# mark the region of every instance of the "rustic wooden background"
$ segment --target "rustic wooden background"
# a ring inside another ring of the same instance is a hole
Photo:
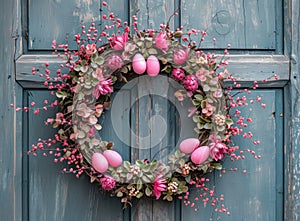
[[[240,168],[246,167],[249,171],[245,176],[240,173],[228,173],[221,177],[218,173],[211,175],[217,192],[225,194],[227,206],[231,213],[230,217],[221,215],[222,220],[257,220],[262,221],[271,220],[300,220],[300,193],[300,174],[299,169],[300,157],[299,130],[300,126],[299,79],[299,22],[300,0],[213,0],[209,1],[199,0],[165,0],[161,1],[133,0],[120,1],[112,0],[108,2],[116,15],[128,21],[137,12],[140,22],[140,28],[156,28],[168,18],[180,4],[179,16],[174,19],[172,26],[182,25],[207,30],[210,38],[215,37],[217,41],[215,50],[224,48],[229,42],[232,46],[229,71],[246,83],[268,77],[275,73],[281,77],[279,81],[266,84],[250,96],[261,95],[268,107],[263,111],[255,105],[249,115],[255,119],[251,129],[263,144],[255,149],[264,157],[259,161],[250,158],[236,164]],[[34,101],[38,103],[49,97],[46,90],[41,87],[41,78],[31,75],[31,67],[41,68],[45,61],[49,61],[55,66],[57,59],[51,55],[50,49],[53,38],[62,43],[66,34],[72,35],[79,31],[80,24],[84,23],[88,24],[92,18],[99,20],[101,4],[100,0],[65,0],[2,0],[0,11],[0,68],[0,86],[2,94],[0,101],[0,124],[3,128],[0,138],[0,220],[129,220],[209,220],[211,213],[210,205],[206,208],[199,207],[198,213],[176,201],[172,203],[143,200],[135,203],[132,208],[123,211],[118,200],[100,194],[96,185],[92,186],[86,178],[77,179],[72,176],[60,174],[61,165],[53,164],[51,159],[27,157],[26,151],[38,137],[48,137],[52,130],[44,128],[43,124],[46,114],[33,117],[32,114],[16,113],[9,107],[10,103],[21,106]],[[144,98],[134,108],[131,113],[136,121],[147,120],[142,117],[153,115],[154,110],[146,111],[146,107],[153,103],[157,104],[161,115],[169,120],[168,128],[175,127],[176,115],[172,114],[174,107],[162,98]],[[176,142],[176,132],[169,130],[159,149]],[[136,133],[147,133],[147,128],[139,123]],[[124,93],[124,100],[134,97],[136,92]],[[215,47],[208,41],[202,46],[210,50]],[[107,130],[103,136],[114,137],[113,130]],[[117,141],[121,151],[126,150],[127,146]],[[251,144],[240,140],[235,142],[251,147]],[[225,167],[233,167],[227,161]],[[128,150],[124,155],[133,154]],[[215,213],[213,220],[218,218]]]

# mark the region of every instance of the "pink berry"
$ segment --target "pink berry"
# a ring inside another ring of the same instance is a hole
[[[189,75],[185,77],[183,83],[183,84],[185,88],[186,89],[190,91],[194,91],[198,89],[198,83],[197,78],[193,75]]]

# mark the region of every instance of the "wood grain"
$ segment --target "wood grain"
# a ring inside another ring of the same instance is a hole
[[[22,93],[19,86],[15,84],[15,70],[14,61],[18,53],[18,38],[20,38],[19,21],[18,13],[20,8],[19,9],[18,1],[12,0],[13,1],[7,0],[1,2],[0,13],[0,25],[1,29],[0,36],[1,41],[0,48],[0,65],[1,69],[0,80],[1,99],[0,100],[0,124],[2,128],[2,131],[0,135],[0,199],[1,205],[0,209],[1,219],[5,220],[22,221],[22,194],[22,153],[21,149],[22,135],[22,115],[16,114],[9,104],[13,103],[15,105],[22,100]]]

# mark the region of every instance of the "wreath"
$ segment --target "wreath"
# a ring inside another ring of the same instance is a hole
[[[226,93],[222,85],[226,72],[216,72],[222,64],[216,63],[216,56],[212,54],[206,54],[195,47],[186,47],[180,44],[176,37],[181,37],[181,31],[173,33],[163,30],[158,33],[150,32],[140,32],[130,37],[127,31],[121,35],[116,35],[109,39],[110,43],[99,47],[94,44],[81,44],[77,54],[78,60],[73,63],[68,74],[64,76],[64,87],[59,88],[55,95],[59,98],[61,111],[56,116],[54,127],[59,126],[60,139],[68,149],[65,154],[65,158],[72,163],[79,162],[77,166],[77,174],[81,175],[84,171],[95,181],[99,182],[102,189],[122,198],[122,202],[130,202],[134,197],[139,198],[145,196],[172,201],[175,195],[180,195],[189,191],[189,185],[199,183],[205,174],[221,167],[220,161],[233,149],[229,146],[230,140],[230,127],[233,123],[228,113],[228,108],[226,104]],[[180,102],[184,99],[190,99],[192,103],[190,115],[195,123],[195,137],[188,138],[181,141],[179,148],[169,155],[167,164],[156,160],[150,162],[144,158],[132,163],[123,160],[121,155],[113,149],[113,141],[104,141],[99,137],[95,136],[98,130],[105,130],[105,125],[100,125],[99,118],[111,104],[111,95],[114,91],[114,85],[118,82],[127,82],[132,79],[146,74],[153,78],[163,74],[177,82],[183,87],[174,94]],[[66,123],[64,119],[72,117],[72,123]],[[75,39],[81,42],[79,38]]]
[[[192,29],[185,35],[181,28],[171,32],[168,24],[160,26],[160,31],[151,30],[141,31],[137,29],[137,20],[135,16],[133,26],[134,34],[130,35],[130,28],[126,22],[122,23],[111,11],[109,16],[103,15],[103,19],[112,21],[114,25],[108,26],[99,34],[93,22],[87,32],[83,25],[81,34],[75,35],[75,41],[78,46],[78,50],[70,50],[68,44],[58,44],[53,40],[52,47],[58,55],[66,60],[65,64],[60,67],[68,69],[65,73],[60,68],[56,72],[57,77],[51,77],[47,62],[45,70],[45,84],[58,98],[49,106],[53,107],[60,106],[55,118],[48,118],[45,124],[52,124],[58,131],[54,139],[41,140],[27,152],[36,155],[37,150],[45,150],[58,142],[60,146],[48,151],[50,155],[55,154],[54,162],[67,162],[67,167],[62,171],[72,173],[79,177],[84,173],[90,176],[91,182],[98,183],[103,191],[110,192],[112,196],[120,197],[122,202],[126,205],[136,198],[146,197],[171,201],[176,198],[183,199],[188,198],[190,188],[195,187],[203,191],[201,195],[205,204],[210,196],[213,206],[218,201],[222,201],[223,197],[214,197],[214,189],[210,190],[205,184],[210,181],[204,176],[216,169],[222,170],[222,160],[227,156],[239,158],[235,153],[238,149],[232,142],[231,137],[240,134],[240,130],[234,124],[242,125],[244,119],[234,122],[232,118],[241,114],[230,115],[229,110],[234,107],[244,105],[243,99],[237,98],[236,102],[223,86],[224,80],[235,80],[226,71],[227,62],[224,57],[220,57],[212,53],[206,53],[190,39],[192,35],[201,36],[200,43],[205,38],[206,32]],[[194,136],[182,139],[169,156],[167,161],[140,159],[133,162],[126,161],[114,148],[114,141],[104,141],[97,132],[106,129],[104,124],[100,123],[101,118],[114,101],[111,95],[116,92],[115,87],[119,82],[124,84],[144,76],[153,79],[163,76],[180,87],[173,95],[180,102],[188,101],[190,105],[184,105],[194,123]],[[113,28],[120,29],[117,33],[109,36],[106,31]],[[99,46],[102,36],[109,42]],[[40,108],[36,108],[34,113],[38,115]],[[32,75],[37,71],[33,67]],[[24,108],[25,112],[29,110],[28,106]],[[226,211],[223,204],[221,211]],[[228,55],[227,48],[223,54]],[[186,47],[179,42],[187,43]],[[107,2],[102,2],[105,7]],[[64,56],[60,55],[63,50]]]

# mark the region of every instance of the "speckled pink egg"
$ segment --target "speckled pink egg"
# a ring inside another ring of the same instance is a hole
[[[190,138],[183,140],[180,144],[180,148],[181,152],[188,154],[191,153],[199,146],[200,142],[198,139],[194,138]]]
[[[135,73],[139,74],[143,74],[146,70],[146,62],[144,57],[139,53],[137,53],[133,58],[132,62],[132,66]]]
[[[107,160],[110,166],[115,167],[119,167],[122,163],[122,159],[121,155],[117,152],[113,150],[105,150],[103,153],[104,156]]]
[[[108,162],[106,158],[100,153],[94,153],[92,157],[92,165],[95,170],[101,173],[103,173],[107,171],[108,167]]]
[[[198,148],[192,153],[191,158],[191,160],[194,164],[199,165],[203,163],[208,159],[210,152],[209,147],[207,146],[202,146]]]
[[[147,65],[147,72],[149,76],[153,76],[153,77],[159,74],[160,70],[160,64],[158,60],[155,56],[152,55],[148,57],[146,65]]]

